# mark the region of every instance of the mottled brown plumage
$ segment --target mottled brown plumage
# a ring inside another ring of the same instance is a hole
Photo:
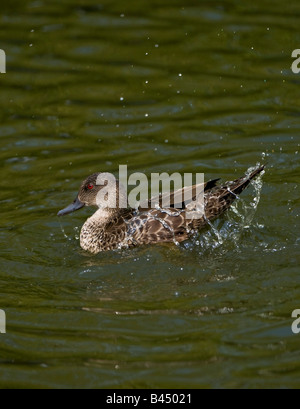
[[[178,202],[178,197],[183,197],[180,191],[171,193],[170,207],[166,209],[158,208],[152,209],[149,203],[137,209],[122,209],[118,207],[112,208],[106,205],[101,206],[84,224],[81,231],[80,242],[83,249],[95,254],[101,252],[115,249],[132,247],[140,245],[172,242],[179,243],[187,239],[196,231],[206,227],[209,222],[217,218],[227,210],[242,191],[248,186],[252,179],[263,171],[264,165],[247,175],[232,182],[228,182],[221,186],[217,185],[218,179],[205,183],[202,187],[204,191],[204,204],[205,214],[199,218],[194,218],[192,213],[197,211],[196,192],[196,185],[188,188],[192,193],[192,200],[184,204]],[[58,215],[63,215],[79,209],[84,206],[97,206],[97,195],[105,185],[97,184],[98,173],[90,176],[82,183],[79,193],[73,204],[58,213]],[[116,195],[117,205],[122,199],[122,194],[117,182]],[[161,204],[161,197],[158,202]]]

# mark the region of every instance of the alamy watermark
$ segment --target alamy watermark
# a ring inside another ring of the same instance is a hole
[[[292,318],[296,318],[296,320],[292,323],[292,327],[291,328],[293,333],[296,334],[300,334],[300,309],[297,309],[292,312]]]
[[[0,73],[6,73],[6,55],[4,50],[0,49]]]
[[[299,74],[300,72],[300,49],[294,49],[292,53],[292,58],[295,58],[295,62],[294,60],[291,66],[291,69],[294,74]]]
[[[0,310],[0,335],[1,333],[5,334],[6,332],[6,315],[4,310]]]
[[[144,173],[133,173],[128,177],[127,165],[119,165],[119,177],[118,181],[112,173],[100,173],[97,178],[96,186],[100,187],[96,197],[96,202],[99,208],[126,208],[129,206],[132,208],[148,208],[157,209],[161,208],[165,209],[173,207],[173,208],[186,210],[186,217],[191,219],[200,218],[204,215],[204,173],[198,173],[194,175],[191,173],[186,173],[182,176],[180,173],[176,172],[171,175],[167,173],[152,173],[150,181]],[[129,186],[134,186],[134,187],[128,194]],[[149,187],[151,194],[149,198]],[[93,186],[88,187],[93,189]]]

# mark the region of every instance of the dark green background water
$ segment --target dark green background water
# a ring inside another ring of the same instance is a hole
[[[131,387],[193,387],[300,387],[300,336],[291,333],[292,311],[300,306],[299,263],[299,210],[300,76],[291,72],[291,52],[300,46],[300,1],[177,1],[41,1],[16,0],[0,4],[0,47],[7,53],[7,74],[0,74],[1,246],[0,282],[0,308],[7,312],[7,334],[0,334],[0,387]],[[211,231],[180,247],[150,247],[92,256],[82,252],[77,239],[78,230],[90,213],[88,209],[58,221],[57,211],[72,201],[83,178],[95,171],[117,172],[119,164],[128,164],[130,172],[206,172],[206,179],[220,177],[226,180],[242,175],[249,166],[268,161],[256,214],[250,205],[259,193],[252,188],[244,193],[236,216],[232,210],[216,227],[222,240]]]

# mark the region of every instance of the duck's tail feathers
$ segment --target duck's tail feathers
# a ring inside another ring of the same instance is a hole
[[[262,165],[256,169],[251,172],[250,174],[236,180],[228,185],[228,192],[224,194],[229,194],[240,195],[248,186],[252,180],[256,177],[264,170],[266,165]]]
[[[205,220],[213,220],[220,215],[226,211],[239,196],[247,187],[253,179],[261,173],[264,169],[265,165],[259,167],[242,177],[234,181],[225,183],[225,184],[219,187],[214,188],[209,192],[207,193],[205,201]],[[197,226],[197,221],[194,225]]]

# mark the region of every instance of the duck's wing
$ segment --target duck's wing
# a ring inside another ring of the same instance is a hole
[[[132,245],[171,242],[180,242],[188,238],[188,233],[186,227],[186,221],[185,212],[180,210],[169,208],[171,209],[160,209],[162,210],[152,209],[139,214],[131,219],[128,224],[128,236],[132,237]]]
[[[146,211],[155,208],[164,208],[181,209],[185,209],[188,204],[196,200],[199,195],[204,192],[205,193],[214,188],[220,179],[216,179],[207,182],[203,184],[197,184],[179,189],[173,192],[169,193],[161,194],[158,196],[151,198],[148,202],[140,204],[139,211]]]

